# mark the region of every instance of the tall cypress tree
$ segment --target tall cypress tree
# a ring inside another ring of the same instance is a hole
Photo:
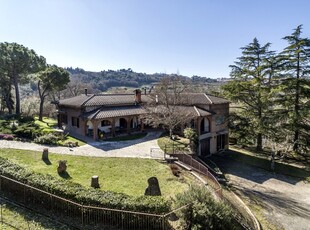
[[[268,97],[270,89],[270,79],[273,73],[270,68],[270,61],[268,62],[274,55],[274,51],[269,51],[270,43],[261,46],[257,39],[255,38],[252,43],[242,48],[242,55],[235,64],[230,66],[232,69],[231,73],[232,81],[222,87],[224,91],[224,95],[234,102],[237,102],[239,106],[238,115],[240,118],[248,124],[247,129],[249,139],[251,135],[255,136],[257,150],[262,150],[262,144],[263,136],[266,130],[267,125],[266,124],[268,116],[268,110],[270,106],[268,102]]]
[[[310,146],[310,136],[309,132],[310,128],[310,106],[309,102],[310,92],[310,39],[301,37],[302,31],[302,25],[299,25],[293,32],[292,34],[283,38],[288,42],[288,45],[280,55],[284,61],[284,69],[281,80],[280,86],[278,90],[280,93],[278,94],[283,116],[285,117],[285,122],[282,128],[292,135],[293,150],[300,153],[309,150]]]

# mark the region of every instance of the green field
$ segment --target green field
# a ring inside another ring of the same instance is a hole
[[[0,199],[1,220],[0,227],[1,230],[12,230],[19,229],[48,230],[65,230],[71,229],[67,226],[40,215],[22,207],[14,204],[3,199]]]
[[[63,179],[71,180],[74,182],[79,183],[86,187],[89,187],[91,182],[91,177],[94,175],[98,175],[100,184],[102,190],[107,190],[124,193],[129,195],[136,196],[144,195],[144,192],[147,186],[147,179],[154,176],[158,178],[161,190],[163,196],[167,198],[183,191],[188,188],[189,184],[193,182],[193,178],[186,174],[180,178],[174,176],[171,172],[169,165],[150,159],[128,158],[101,158],[54,154],[49,154],[49,162],[41,161],[42,153],[34,151],[10,149],[0,149],[0,156],[8,159],[13,162],[21,165],[36,172],[49,174],[55,177],[62,178],[57,172],[58,162],[60,160],[67,160],[67,169],[68,175]]]

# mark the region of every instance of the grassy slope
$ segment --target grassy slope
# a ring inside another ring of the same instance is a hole
[[[50,166],[41,160],[41,152],[30,151],[10,149],[0,149],[0,156],[10,159],[11,161],[22,165],[37,172],[50,174],[55,177],[60,177],[57,172],[58,162],[60,160],[67,160],[67,171],[72,181],[79,183],[86,187],[90,186],[90,177],[98,174],[101,187],[102,190],[109,190],[135,196],[143,195],[147,185],[147,178],[154,176],[158,178],[161,189],[162,195],[167,198],[183,191],[189,186],[186,182],[191,182],[191,179],[180,180],[176,177],[172,175],[171,171],[168,165],[160,163],[155,160],[148,159],[128,158],[100,158],[53,154],[49,154]]]
[[[69,227],[51,220],[47,218],[30,211],[26,209],[8,202],[4,200],[0,200],[2,210],[1,215],[2,213],[1,219],[4,223],[0,224],[0,229],[4,230],[27,229],[43,230],[44,229],[54,230],[69,229]]]
[[[57,126],[57,120],[53,119],[54,118],[43,117],[43,121],[39,121],[37,116],[36,118],[35,116],[35,124],[39,125],[43,130],[44,132],[49,133],[55,131],[54,128],[55,127]],[[58,141],[59,145],[66,145],[66,143],[70,142],[74,142],[72,143],[78,142],[79,146],[81,146],[85,145],[85,142],[82,141],[75,138],[71,136],[67,136],[66,140],[62,141]]]
[[[189,140],[185,138],[179,137],[179,139],[174,141],[170,139],[170,138],[167,134],[163,134],[158,140],[157,142],[160,148],[168,153],[172,153],[173,152],[173,148],[176,150],[182,150],[186,149],[189,143]]]

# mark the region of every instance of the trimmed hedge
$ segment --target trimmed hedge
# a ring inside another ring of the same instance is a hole
[[[7,159],[0,157],[0,173],[3,175],[29,185],[53,194],[73,201],[85,205],[125,210],[161,214],[166,213],[170,211],[170,203],[161,197],[144,196],[134,197],[126,195],[126,194],[109,191],[104,191],[92,188],[87,188],[77,183],[62,179],[55,178],[48,174],[43,174],[37,173],[11,162]]]

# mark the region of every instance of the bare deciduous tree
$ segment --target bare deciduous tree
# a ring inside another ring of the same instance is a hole
[[[178,76],[170,76],[162,79],[149,96],[151,98],[150,102],[146,106],[147,113],[143,117],[146,123],[154,127],[163,127],[169,131],[170,138],[172,138],[173,133],[177,127],[189,122],[194,116],[193,110],[191,106],[189,106],[189,98],[186,93],[189,91],[189,82],[183,79]]]

